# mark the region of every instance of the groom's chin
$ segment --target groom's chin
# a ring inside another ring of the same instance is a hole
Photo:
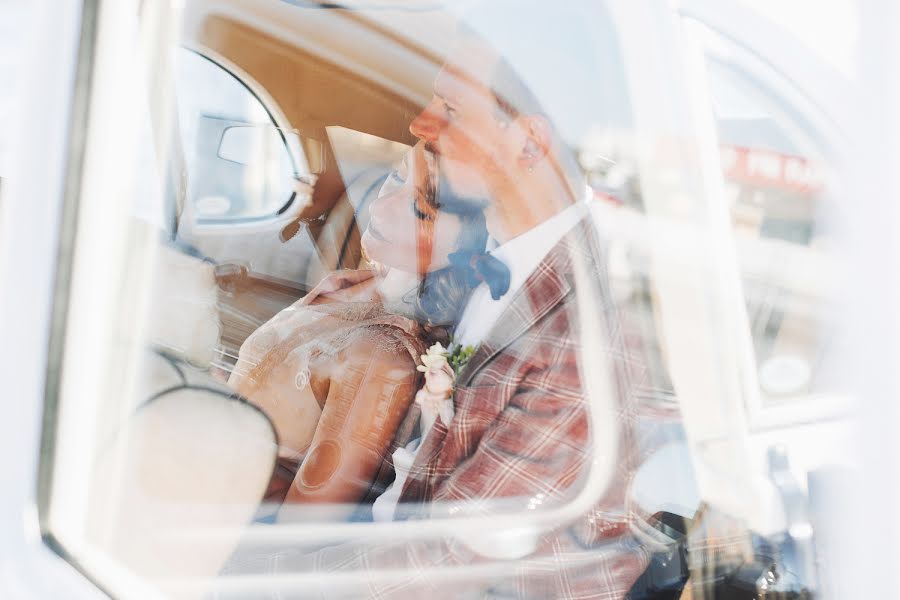
[[[439,182],[437,200],[442,209],[451,212],[464,212],[484,210],[488,206],[489,200],[485,195],[461,193],[446,177],[441,176]]]

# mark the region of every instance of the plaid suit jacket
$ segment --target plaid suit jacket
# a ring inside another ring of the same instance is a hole
[[[649,378],[640,354],[632,348],[609,295],[605,255],[589,218],[572,229],[542,260],[459,376],[454,393],[455,415],[448,427],[439,420],[423,439],[397,508],[399,518],[435,517],[461,510],[467,515],[485,515],[485,537],[490,540],[490,515],[522,510],[524,515],[566,504],[582,487],[597,445],[590,427],[591,399],[585,390],[584,374],[593,367],[582,359],[584,337],[594,335],[612,382],[616,437],[613,477],[590,511],[540,534],[528,555],[499,563],[478,551],[484,544],[467,544],[454,539],[326,548],[314,554],[284,553],[269,559],[273,571],[361,569],[369,578],[366,593],[371,597],[482,597],[485,593],[518,598],[622,598],[648,564],[649,554],[630,533],[634,516],[626,506],[626,490],[639,458],[632,429],[634,406]],[[504,566],[494,576],[467,584],[461,575],[450,585],[432,576],[429,568],[492,563]],[[377,577],[379,571],[404,569],[404,581],[386,582]],[[599,319],[584,320],[582,311],[592,311]]]

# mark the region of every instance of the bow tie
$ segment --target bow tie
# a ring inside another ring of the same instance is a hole
[[[488,285],[492,299],[496,301],[508,291],[510,284],[510,270],[502,261],[487,253],[464,250],[449,254],[448,258],[453,266],[462,270],[466,273],[467,283],[473,288],[482,282]]]

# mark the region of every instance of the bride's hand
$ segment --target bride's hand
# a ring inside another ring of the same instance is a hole
[[[337,301],[345,301],[349,299],[347,290],[378,275],[378,271],[374,269],[347,269],[333,272],[326,276],[297,303],[301,306]]]

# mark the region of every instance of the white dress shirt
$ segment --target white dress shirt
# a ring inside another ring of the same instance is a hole
[[[510,269],[510,287],[499,300],[493,300],[487,285],[482,283],[472,292],[455,331],[451,351],[459,345],[477,347],[485,338],[502,313],[510,304],[527,279],[549,252],[588,212],[585,202],[577,202],[538,225],[488,252],[503,262]],[[380,522],[393,520],[399,498],[420,445],[421,438],[416,438],[404,447],[399,447],[392,456],[395,468],[395,481],[372,503],[373,520]]]
[[[503,312],[510,304],[527,279],[549,252],[588,212],[586,205],[581,201],[568,207],[551,218],[526,232],[489,251],[491,255],[502,261],[510,270],[510,286],[506,293],[498,300],[493,300],[487,285],[482,283],[473,291],[463,312],[453,337],[454,347],[459,345],[477,347],[484,339]]]

